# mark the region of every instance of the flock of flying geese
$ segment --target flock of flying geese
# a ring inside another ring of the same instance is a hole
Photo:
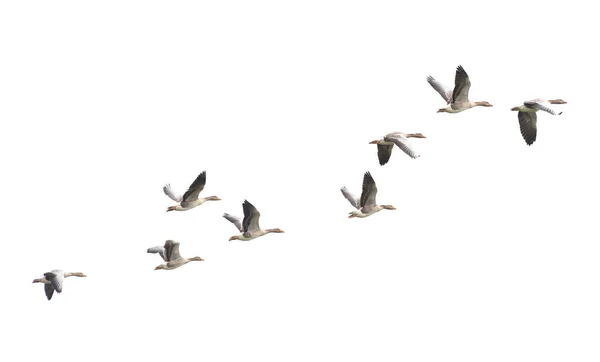
[[[439,109],[437,112],[458,113],[477,106],[488,107],[493,106],[485,101],[470,101],[468,95],[471,83],[467,74],[463,67],[459,65],[456,70],[454,89],[447,88],[431,76],[427,77],[427,81],[442,97],[447,102],[447,107]],[[553,115],[562,114],[551,108],[551,104],[567,104],[561,99],[546,100],[540,99],[534,99],[512,108],[511,111],[517,111],[521,134],[528,146],[535,142],[537,134],[537,111],[544,111]],[[395,210],[394,205],[377,205],[376,200],[377,188],[374,180],[369,171],[363,176],[362,192],[360,198],[350,193],[345,186],[341,188],[342,194],[356,210],[349,213],[349,218],[362,218],[370,216],[384,209],[389,210]],[[280,228],[261,229],[259,225],[260,212],[246,199],[242,204],[244,217],[242,218],[225,213],[223,217],[235,225],[241,234],[233,236],[228,240],[238,240],[245,241],[254,239],[270,233],[284,233]],[[217,201],[221,199],[216,196],[199,197],[200,192],[204,189],[206,181],[206,171],[203,171],[194,181],[183,195],[176,194],[168,183],[163,188],[164,193],[178,204],[168,207],[167,211],[185,211],[190,210],[208,201]],[[413,159],[419,157],[409,142],[408,138],[426,138],[420,133],[409,134],[400,132],[392,132],[379,139],[369,143],[377,145],[377,152],[380,165],[385,165],[389,160],[395,145]],[[192,261],[204,261],[199,257],[184,258],[179,253],[179,241],[167,240],[163,246],[158,246],[147,249],[147,253],[158,253],[166,263],[157,266],[155,270],[170,270],[175,269]],[[42,278],[33,279],[33,283],[43,283],[48,301],[52,298],[54,291],[62,293],[63,279],[71,276],[86,277],[82,272],[65,272],[61,270],[53,270],[44,274]]]

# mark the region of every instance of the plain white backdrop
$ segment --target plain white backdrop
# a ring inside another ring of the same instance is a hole
[[[321,1],[103,1],[3,2],[0,6],[0,149],[2,156],[2,224],[1,359],[16,361],[197,360],[214,361],[599,361],[600,320],[598,206],[596,85],[598,64],[596,11],[580,2],[537,1],[508,3],[455,2]],[[494,108],[477,108],[458,114],[436,114],[445,103],[426,81],[428,74],[451,86],[459,63],[471,77],[471,100],[492,102]],[[529,148],[520,135],[517,114],[509,109],[535,97],[566,99],[562,116],[538,115],[538,140]],[[364,171],[371,171],[378,187],[378,202],[398,207],[364,219],[346,219],[352,208],[338,189],[344,185],[359,195]],[[204,194],[223,198],[186,212],[164,212],[172,203],[160,190],[167,181],[182,193],[202,170],[208,171]],[[246,198],[261,211],[261,227],[286,230],[247,242],[227,242],[238,230],[221,216],[223,212],[240,215]],[[412,140],[423,156],[414,161],[395,148],[389,164],[380,167],[372,141],[391,131],[421,132],[428,138]],[[171,271],[153,271],[163,260],[145,251],[169,238],[180,241],[182,256],[201,256],[206,260]],[[88,278],[67,278],[63,292],[46,301],[42,285],[30,281],[55,268],[86,273]]]

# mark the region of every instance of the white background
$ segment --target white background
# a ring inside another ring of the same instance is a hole
[[[600,317],[598,211],[597,84],[598,80],[597,11],[573,1],[498,2],[464,1],[116,1],[13,1],[0,4],[0,150],[2,155],[1,270],[1,359],[15,361],[200,360],[213,361],[599,361]],[[478,107],[459,114],[436,114],[445,103],[426,81],[428,74],[450,86],[460,63],[471,77],[471,100],[492,102],[493,108]],[[529,148],[522,139],[514,106],[535,97],[566,99],[562,116],[538,114],[538,140]],[[378,185],[378,202],[398,207],[365,219],[347,219],[352,208],[338,190],[344,185],[359,195],[364,172],[370,170]],[[189,211],[164,213],[172,203],[160,190],[167,181],[182,193],[202,170],[208,170],[204,195],[223,198]],[[261,211],[261,227],[286,230],[247,242],[227,242],[238,230],[221,216],[223,212],[239,215],[245,198]],[[423,156],[414,161],[395,148],[389,164],[380,167],[372,141],[391,131],[421,132],[428,138],[412,140]],[[167,239],[180,240],[182,255],[205,258],[172,271],[153,271],[163,260],[145,251]],[[87,273],[87,278],[67,278],[63,292],[46,301],[42,285],[30,281],[56,268]]]

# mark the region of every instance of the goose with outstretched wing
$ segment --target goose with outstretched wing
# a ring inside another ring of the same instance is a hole
[[[166,195],[174,201],[178,203],[177,205],[168,207],[167,211],[186,211],[203,204],[205,201],[217,201],[222,200],[216,196],[211,196],[204,198],[199,197],[200,192],[203,190],[206,182],[206,171],[202,171],[182,196],[174,192],[169,183],[163,186],[163,190]]]
[[[459,65],[456,70],[455,79],[455,85],[453,89],[448,88],[431,76],[426,77],[428,82],[442,97],[448,105],[447,107],[439,109],[438,113],[442,112],[453,113],[458,113],[476,106],[493,107],[489,102],[483,101],[474,102],[469,100],[469,92],[471,85],[469,77],[463,67]]]
[[[553,115],[559,115],[563,112],[558,112],[551,107],[552,104],[564,104],[568,103],[561,99],[546,100],[538,98],[536,99],[524,102],[522,105],[514,107],[510,110],[514,111],[518,111],[518,118],[522,137],[529,146],[535,142],[537,137],[537,111],[544,111]]]
[[[283,233],[284,231],[278,228],[268,229],[260,229],[259,223],[260,213],[251,203],[246,200],[243,203],[243,209],[244,215],[243,220],[242,218],[225,213],[223,217],[234,224],[241,233],[242,234],[233,236],[228,240],[243,240],[241,241],[251,240],[269,233]]]
[[[362,193],[359,199],[349,192],[345,186],[340,189],[344,197],[358,210],[350,212],[348,218],[352,218],[356,217],[361,218],[367,217],[376,213],[384,209],[389,210],[397,210],[393,205],[377,205],[376,201],[377,189],[375,182],[370,173],[371,172],[366,172],[363,178]]]
[[[197,257],[185,258],[180,255],[179,248],[180,243],[172,240],[167,240],[163,246],[156,246],[148,249],[147,252],[150,253],[158,253],[163,259],[165,263],[160,265],[155,268],[155,270],[170,270],[178,268],[192,261],[205,261],[201,257]]]

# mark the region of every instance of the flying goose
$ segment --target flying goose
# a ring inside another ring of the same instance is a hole
[[[235,225],[242,234],[233,236],[228,240],[240,240],[244,241],[251,240],[269,233],[283,233],[284,231],[278,228],[270,229],[260,229],[259,223],[260,213],[251,203],[246,200],[243,203],[243,208],[244,216],[243,220],[239,217],[224,213],[223,217]]]
[[[205,261],[201,257],[197,257],[185,258],[180,255],[179,251],[179,247],[180,243],[172,240],[167,240],[163,246],[158,246],[150,248],[146,251],[149,253],[158,253],[163,259],[167,263],[156,266],[155,270],[161,270],[159,269],[170,270],[175,269],[188,263],[192,261]]]
[[[457,68],[455,78],[455,85],[452,91],[431,76],[427,76],[427,80],[432,87],[436,90],[449,105],[448,107],[439,109],[438,112],[457,113],[476,106],[493,107],[490,103],[483,101],[477,102],[469,101],[468,95],[471,84],[468,76],[463,67],[460,64]]]
[[[525,141],[529,146],[536,141],[537,131],[537,117],[536,112],[539,110],[545,111],[553,115],[562,114],[562,112],[557,113],[557,112],[549,106],[552,104],[564,104],[568,103],[561,99],[546,100],[536,99],[524,102],[523,105],[517,106],[512,108],[511,111],[518,111],[518,117],[521,134]]]
[[[340,189],[345,198],[359,211],[354,211],[350,212],[348,218],[352,218],[357,217],[362,218],[367,217],[383,209],[392,210],[397,210],[393,205],[377,205],[376,200],[377,188],[374,180],[369,172],[365,172],[363,180],[362,193],[360,199],[349,192],[345,186]]]
[[[193,182],[183,196],[174,193],[169,183],[163,186],[163,190],[166,195],[174,201],[180,203],[177,205],[168,207],[167,211],[186,211],[202,204],[207,201],[217,201],[222,200],[216,196],[211,196],[204,198],[198,198],[199,194],[204,188],[206,181],[206,171],[203,171]]]
[[[49,301],[52,297],[55,290],[58,294],[62,292],[63,283],[63,279],[72,276],[82,277],[86,277],[86,275],[80,272],[65,272],[61,270],[53,270],[50,272],[44,273],[44,277],[35,279],[34,278],[33,283],[44,283],[45,293]]]
[[[400,132],[394,132],[386,135],[378,140],[371,141],[370,144],[377,144],[378,156],[380,165],[385,165],[390,159],[394,144],[398,146],[403,151],[412,158],[417,158],[421,156],[412,148],[408,138],[427,138],[420,133],[409,134]]]

